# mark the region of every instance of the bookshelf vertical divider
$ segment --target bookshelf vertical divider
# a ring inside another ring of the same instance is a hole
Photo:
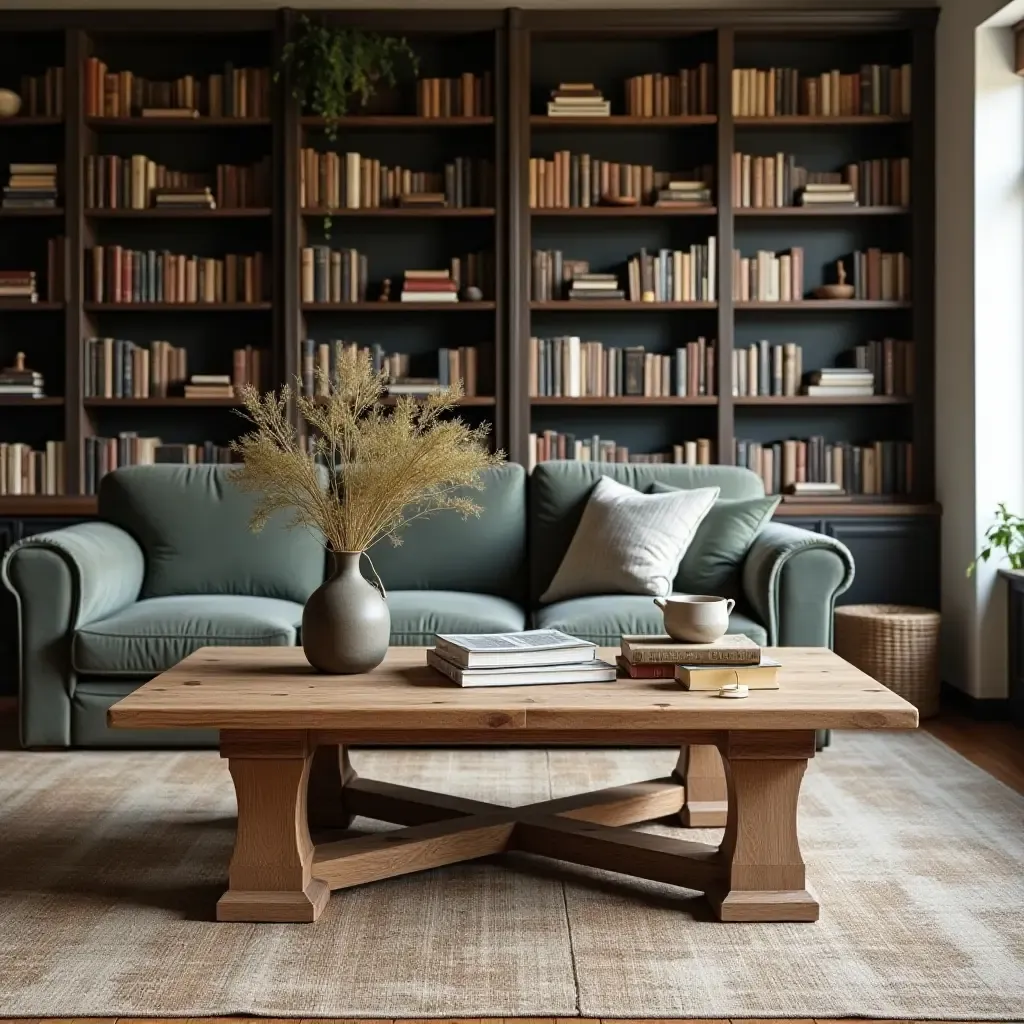
[[[732,257],[734,242],[734,215],[732,201],[732,153],[734,149],[734,124],[732,114],[732,69],[734,65],[735,33],[730,26],[717,31],[715,96],[717,119],[715,185],[712,196],[717,204],[717,297],[718,303],[716,353],[717,433],[715,459],[719,464],[732,464],[734,460],[734,405],[732,397],[732,354],[734,346],[733,264]]]

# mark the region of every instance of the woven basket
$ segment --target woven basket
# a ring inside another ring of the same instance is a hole
[[[842,657],[916,706],[922,719],[938,713],[940,684],[938,662],[940,614],[934,610],[909,606],[877,604],[844,606],[835,610],[835,652]]]

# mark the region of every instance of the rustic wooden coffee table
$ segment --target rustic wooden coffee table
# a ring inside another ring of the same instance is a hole
[[[819,907],[805,887],[805,868],[796,834],[799,787],[819,729],[907,729],[917,725],[916,708],[826,649],[785,648],[768,651],[782,663],[780,690],[754,692],[745,700],[726,700],[705,692],[686,692],[667,680],[624,680],[603,684],[459,689],[425,666],[424,648],[392,648],[380,668],[362,676],[334,677],[314,673],[299,648],[202,648],[109,709],[109,722],[117,728],[216,728],[236,789],[239,819],[227,890],[217,905],[218,921],[314,922],[333,890],[509,851],[522,851],[704,891],[721,921],[814,921]],[[358,778],[349,766],[347,745],[484,745],[671,746],[683,749],[673,776],[515,808]],[[717,847],[619,827],[666,817],[691,825],[725,825],[723,842]],[[313,845],[308,827],[346,827],[356,814],[407,826],[399,830]]]

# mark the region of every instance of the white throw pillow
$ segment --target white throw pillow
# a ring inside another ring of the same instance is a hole
[[[591,492],[579,525],[552,582],[541,598],[542,604],[593,594],[647,594],[663,597],[669,595],[681,561],[698,527],[712,507],[720,492],[718,486],[656,494],[644,494],[603,475]]]

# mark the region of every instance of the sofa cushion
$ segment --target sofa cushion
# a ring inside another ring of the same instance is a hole
[[[743,562],[751,545],[764,526],[771,518],[781,500],[779,495],[755,498],[717,500],[699,526],[680,564],[674,587],[674,592],[738,597],[743,587],[740,576]],[[665,493],[676,489],[656,481],[650,489],[651,493]]]
[[[222,595],[188,595],[140,600],[112,616],[87,624],[75,633],[72,648],[72,666],[78,673],[109,676],[143,676],[157,674],[170,668],[195,650],[208,645],[288,646],[296,644],[302,615],[302,604],[271,598]]]
[[[422,590],[388,591],[388,604],[391,616],[391,644],[403,646],[428,646],[433,644],[435,633],[513,632],[524,629],[526,616],[522,607],[506,599],[493,595],[452,591]]]
[[[718,488],[674,489],[658,494],[642,494],[603,475],[593,488],[576,532],[552,582],[540,599],[544,604],[577,596],[623,593],[668,596],[680,562],[701,522],[718,497]]]
[[[532,628],[555,628],[582,639],[604,646],[618,646],[623,634],[664,634],[664,622],[662,614],[650,597],[630,595],[604,595],[570,599],[541,608],[532,615]],[[750,617],[734,610],[730,617],[728,633],[743,633],[761,645],[767,644],[767,634],[764,628]]]
[[[481,516],[464,519],[454,511],[441,511],[430,517],[411,522],[400,534],[403,543],[396,547],[386,538],[370,549],[370,556],[387,590],[447,590],[497,595],[519,604],[526,604],[526,482],[523,468],[515,464],[507,464],[483,471],[483,490],[469,488],[458,491],[482,507]],[[363,572],[369,577],[369,570],[364,561]]]
[[[656,480],[683,489],[719,487],[720,497],[732,499],[763,496],[763,482],[759,476],[746,468],[725,466],[685,466],[670,464],[623,464],[564,460],[540,463],[531,473],[529,484],[530,598],[535,605],[551,583],[578,527],[591,490],[602,475],[640,491],[647,491]]]
[[[234,594],[304,602],[324,578],[325,557],[321,539],[306,529],[286,529],[287,514],[277,513],[259,534],[251,533],[247,525],[256,498],[242,492],[228,479],[231,466],[199,465],[159,465],[121,468],[103,477],[98,496],[98,516],[132,533],[145,553],[146,568],[141,598],[204,594]]]

